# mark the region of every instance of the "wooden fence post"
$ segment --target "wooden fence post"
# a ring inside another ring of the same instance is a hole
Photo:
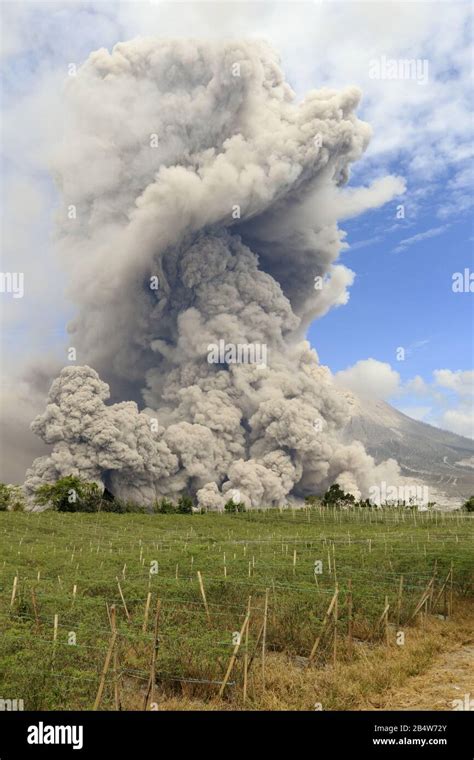
[[[11,601],[10,606],[12,609],[15,601],[15,600],[17,589],[18,581],[18,577],[17,574],[14,578],[12,590]]]
[[[128,621],[130,621],[130,616],[121,587],[118,577],[116,578],[118,585],[118,587],[122,602],[126,616]]]
[[[55,663],[57,643],[58,629],[58,614],[55,614],[53,620],[53,642],[51,662],[51,672],[53,671]]]
[[[336,590],[333,596],[329,606],[324,616],[320,632],[316,639],[312,649],[309,656],[307,666],[309,666],[314,658],[320,643],[322,637],[332,612],[336,603],[337,598],[338,594],[338,590]]]
[[[147,689],[145,696],[143,710],[147,709],[148,700],[151,695],[151,702],[153,702],[155,685],[156,671],[156,655],[158,647],[158,637],[159,623],[161,608],[161,601],[158,597],[157,601],[155,617],[154,632],[153,646],[150,667],[150,674]]]
[[[149,610],[151,600],[151,596],[152,596],[151,592],[148,592],[147,595],[146,603],[145,607],[144,620],[142,628],[142,632],[146,634],[148,622]]]
[[[444,599],[446,602],[447,590],[447,585],[449,581],[450,577],[450,571],[449,571],[447,576],[443,584],[442,584],[437,596],[433,604],[433,610],[435,611],[438,603],[444,591]],[[444,611],[446,611],[446,604],[444,607]]]
[[[265,690],[265,667],[266,645],[267,624],[268,614],[268,606],[269,594],[269,590],[267,587],[265,594],[264,615],[262,637],[263,635],[262,642],[262,686],[264,692]]]
[[[348,584],[347,606],[348,610],[348,653],[350,658],[352,658],[353,652],[353,607],[352,584],[352,579],[348,579]]]
[[[449,616],[451,617],[453,613],[453,562],[451,562],[450,573],[450,584],[449,605]]]
[[[117,647],[114,647],[113,654],[114,685],[114,700],[115,708],[117,711],[121,710],[120,695],[120,685],[118,671],[118,656]],[[110,619],[112,631],[113,633],[116,632],[116,610],[115,605],[112,605],[110,612]]]
[[[242,625],[239,635],[238,640],[235,646],[229,662],[227,670],[219,691],[219,697],[222,697],[226,686],[233,669],[241,643],[242,637],[248,624],[249,618],[249,614],[247,611],[247,614]],[[251,597],[249,597],[248,606],[248,610],[250,607]]]
[[[34,588],[32,588],[31,591],[32,602],[34,611],[36,628],[36,631],[39,632],[40,628],[40,623],[35,592]]]
[[[115,628],[112,633],[102,671],[97,694],[94,704],[93,709],[95,712],[98,709],[102,696],[105,684],[105,679],[109,668],[110,662],[115,644],[116,638],[117,633]],[[112,605],[111,610],[116,606]]]
[[[431,612],[432,610],[434,592],[435,588],[437,569],[437,559],[436,559],[434,564],[433,575],[433,583],[431,588],[429,597],[429,601],[427,605],[427,611]]]
[[[211,619],[207,601],[203,582],[202,577],[200,571],[197,571],[198,580],[199,580],[200,589],[206,613],[206,614],[209,624],[211,623]]]
[[[77,592],[77,584],[74,584],[73,587],[72,603],[71,608],[71,610],[74,606],[75,601]]]
[[[245,704],[247,697],[248,666],[248,639],[250,620],[250,616],[251,612],[250,607],[251,598],[249,597],[248,603],[247,614],[248,622],[245,631],[245,640],[244,663],[244,672],[243,695],[243,703]]]
[[[409,620],[409,622],[413,620],[421,609],[424,604],[429,597],[430,592],[432,584],[433,584],[434,580],[432,577],[427,586],[423,592],[416,606],[414,611]]]
[[[397,601],[397,626],[401,625],[400,624],[401,614],[402,600],[404,580],[404,576],[402,574],[400,577],[398,596]]]
[[[387,642],[388,632],[388,613],[390,606],[388,602],[388,598],[386,595],[385,600],[385,605],[382,613],[377,622],[375,628],[375,632],[377,632],[383,622],[385,625],[385,636]]]

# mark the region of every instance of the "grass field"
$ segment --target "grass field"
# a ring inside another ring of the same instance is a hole
[[[472,622],[473,518],[466,514],[419,513],[409,510],[373,510],[333,511],[314,508],[309,511],[257,511],[240,514],[150,515],[128,514],[0,513],[0,698],[23,699],[26,710],[93,709],[105,663],[109,660],[98,709],[145,709],[175,709],[364,709],[382,704],[388,691],[430,666],[433,656],[467,640]],[[219,693],[241,630],[240,645],[226,688]],[[338,594],[326,627],[322,623],[337,586]],[[312,661],[307,660],[319,633],[323,634]],[[116,635],[111,648],[113,604],[116,612]],[[147,594],[150,599],[148,619],[144,627]],[[202,578],[205,603],[197,572]],[[248,628],[243,623],[250,609]]]

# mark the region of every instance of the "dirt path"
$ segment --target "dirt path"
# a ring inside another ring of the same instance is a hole
[[[461,700],[463,704],[463,709],[469,709],[469,701],[474,711],[474,642],[470,642],[454,650],[445,653],[436,658],[433,665],[423,674],[410,678],[404,687],[390,691],[384,697],[383,701],[375,705],[378,709],[393,710],[453,710],[456,706],[455,700]]]

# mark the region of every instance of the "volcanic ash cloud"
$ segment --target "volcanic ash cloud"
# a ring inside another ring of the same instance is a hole
[[[312,319],[347,300],[354,273],[336,262],[344,241],[336,219],[350,205],[363,212],[365,199],[373,207],[403,191],[401,180],[389,177],[347,198],[342,187],[348,177],[350,163],[360,157],[369,142],[370,129],[353,115],[361,94],[356,89],[311,91],[301,103],[284,80],[274,52],[262,42],[217,42],[139,40],[95,52],[68,85],[65,97],[68,119],[65,142],[57,152],[54,170],[65,199],[57,246],[69,274],[77,316],[70,330],[81,366],[67,366],[53,383],[45,413],[35,420],[32,428],[53,448],[50,455],[36,460],[27,474],[26,488],[30,496],[37,485],[73,472],[103,482],[115,495],[149,503],[163,495],[174,497],[184,489],[196,495],[200,505],[219,510],[235,492],[246,507],[269,506],[324,489],[335,480],[357,496],[366,495],[373,482],[396,477],[397,466],[392,460],[377,467],[358,442],[343,446],[337,433],[349,418],[348,403],[303,336]],[[99,375],[110,385],[114,400],[134,400],[108,404],[109,388]],[[74,206],[75,220],[66,212]]]

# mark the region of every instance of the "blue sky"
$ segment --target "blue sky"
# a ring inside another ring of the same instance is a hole
[[[60,89],[70,63],[80,64],[92,50],[141,34],[266,37],[281,53],[283,70],[299,96],[313,87],[357,84],[364,93],[359,115],[370,123],[375,133],[366,155],[353,170],[351,185],[366,185],[387,173],[403,177],[407,188],[405,195],[358,217],[341,221],[349,247],[341,254],[341,262],[356,273],[348,303],[331,311],[311,326],[308,336],[322,360],[348,386],[360,391],[361,385],[416,417],[469,436],[472,430],[472,293],[452,293],[452,275],[468,267],[473,271],[472,188],[471,12],[469,3],[283,3],[223,4],[139,2],[113,3],[16,3],[3,4],[4,25],[2,34],[4,131],[2,138],[4,177],[2,189],[7,209],[7,228],[3,233],[4,272],[17,269],[20,260],[33,285],[28,307],[19,302],[3,303],[4,347],[13,375],[24,359],[36,353],[61,352],[71,307],[65,294],[67,281],[52,252],[56,194],[49,174],[48,152],[55,139],[56,118],[60,113]],[[369,61],[383,57],[412,57],[429,62],[429,81],[372,81],[367,74]],[[404,203],[405,219],[396,219],[397,204]],[[405,348],[405,361],[396,361],[396,348]]]
[[[467,219],[460,219],[437,237],[422,240],[399,252],[395,250],[398,244],[411,233],[401,226],[380,240],[343,253],[342,261],[357,273],[351,291],[350,300],[345,306],[333,310],[310,327],[309,336],[319,352],[321,360],[337,371],[365,356],[372,356],[386,362],[394,362],[397,347],[413,348],[403,362],[397,362],[397,369],[405,380],[416,374],[426,376],[441,365],[466,370],[472,367],[472,298],[469,293],[452,293],[452,274],[470,265],[472,223]],[[396,208],[393,202],[389,208],[367,214],[367,222],[357,220],[344,225],[349,243],[363,242],[380,227],[390,223],[386,212]],[[416,231],[435,228],[439,223],[434,213],[429,211],[416,223]]]

